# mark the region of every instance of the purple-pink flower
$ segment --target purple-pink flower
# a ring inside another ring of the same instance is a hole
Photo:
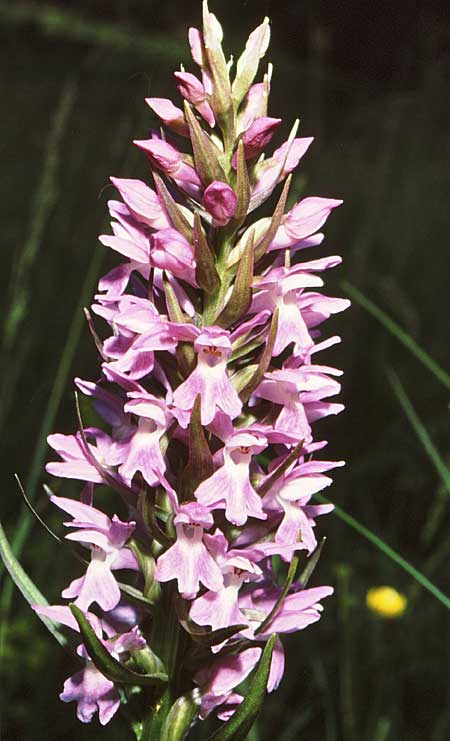
[[[188,378],[174,390],[173,401],[175,409],[187,412],[191,412],[197,396],[201,397],[201,414],[202,424],[206,426],[212,422],[219,410],[232,419],[238,416],[242,408],[242,404],[236,391],[229,378],[227,370],[227,362],[231,352],[231,344],[228,333],[220,328],[212,326],[194,332],[195,338],[193,345],[197,356],[197,365]],[[180,331],[182,337],[183,327]]]
[[[46,464],[49,475],[79,482],[80,497],[51,496],[51,502],[69,515],[65,540],[82,548],[77,574],[61,594],[76,605],[35,606],[36,612],[82,634],[78,651],[83,667],[65,682],[61,700],[76,703],[79,720],[89,723],[97,712],[101,724],[107,724],[126,698],[137,714],[135,727],[153,729],[152,713],[166,737],[185,736],[193,718],[204,718],[213,712],[226,724],[244,699],[238,687],[255,669],[263,653],[271,652],[267,691],[276,690],[284,674],[283,635],[305,629],[321,618],[323,600],[333,592],[332,586],[305,586],[300,575],[318,547],[318,519],[334,507],[313,498],[332,483],[329,472],[343,463],[320,459],[325,444],[315,423],[344,409],[339,400],[341,371],[315,358],[341,340],[322,331],[325,320],[347,308],[349,301],[322,294],[324,273],[340,264],[341,257],[316,255],[301,262],[302,250],[322,247],[324,224],[342,200],[308,195],[287,208],[290,177],[313,143],[310,136],[297,137],[297,123],[277,147],[272,140],[284,123],[269,110],[271,67],[261,73],[259,64],[269,45],[270,26],[267,18],[252,32],[234,67],[222,49],[223,30],[204,0],[202,29],[190,28],[189,39],[194,68],[175,71],[176,99],[148,97],[150,132],[134,142],[148,160],[149,176],[110,178],[120,200],[108,201],[112,232],[100,236],[101,245],[111,250],[112,267],[101,279],[87,320],[101,361],[92,381],[75,378],[76,386],[99,417],[97,424],[72,434],[52,434],[47,440],[60,459]],[[193,704],[185,717],[167,703],[166,682],[171,690],[191,688],[185,697],[171,696],[171,702]],[[279,203],[274,213],[252,214],[272,196]]]

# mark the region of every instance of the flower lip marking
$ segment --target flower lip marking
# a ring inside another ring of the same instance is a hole
[[[215,356],[216,357],[221,358],[223,353],[222,352],[222,351],[215,346],[213,345],[203,348],[203,352],[206,354],[211,354]]]

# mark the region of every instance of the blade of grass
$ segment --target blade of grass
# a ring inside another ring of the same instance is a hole
[[[104,250],[96,249],[93,253],[81,291],[78,306],[73,316],[57,370],[46,410],[43,417],[33,457],[30,471],[27,478],[25,487],[30,501],[35,498],[39,479],[42,470],[47,445],[46,440],[52,428],[65,390],[67,386],[69,374],[85,321],[83,309],[90,299],[95,287],[104,257]],[[28,510],[21,515],[12,540],[12,552],[19,558],[33,523],[32,517]],[[0,612],[3,618],[0,628],[0,659],[3,655],[8,622],[7,617],[10,610],[13,591],[12,583],[7,583],[3,588],[0,603]],[[128,149],[129,154],[125,157],[124,170],[130,165],[129,158],[135,156],[134,150]],[[131,129],[129,118],[122,120],[119,125],[119,129]],[[124,131],[119,131],[116,141],[128,141]]]
[[[340,714],[342,725],[342,733],[344,741],[354,741],[356,734],[356,703],[353,673],[353,660],[352,653],[353,639],[350,581],[351,570],[348,564],[340,563],[336,568],[337,577],[338,612],[339,620],[339,690]]]
[[[0,403],[0,423],[4,422],[14,397],[15,388],[26,360],[29,343],[26,344],[23,352],[16,352],[16,340],[27,313],[31,296],[31,285],[32,269],[39,252],[48,222],[58,198],[58,175],[62,146],[67,127],[76,99],[77,85],[73,80],[69,80],[62,89],[49,130],[41,172],[41,179],[34,193],[31,212],[31,217],[28,236],[13,268],[9,290],[9,306],[5,313],[2,337],[2,389]],[[21,337],[21,348],[24,343]]]
[[[338,737],[338,726],[334,704],[334,694],[329,682],[330,678],[324,666],[323,659],[316,656],[312,661],[312,668],[315,680],[318,689],[321,704],[320,715],[324,715],[325,733],[325,737],[324,741],[337,741]],[[297,736],[292,735],[289,741],[295,741]]]
[[[297,713],[293,719],[289,723],[288,728],[279,735],[277,735],[277,741],[298,741],[299,737],[301,739],[300,732],[306,730],[313,720],[320,719],[320,710],[315,706],[309,705],[304,709]]]
[[[41,179],[34,193],[31,214],[31,219],[28,237],[14,267],[10,288],[10,304],[5,316],[3,342],[3,350],[8,351],[16,338],[28,306],[30,289],[29,279],[31,270],[38,253],[49,216],[54,207],[58,197],[57,171],[60,162],[61,148],[67,124],[75,103],[77,87],[73,80],[69,80],[64,86],[57,104],[48,135],[41,172]]]
[[[391,722],[389,718],[384,716],[379,719],[374,735],[374,741],[387,741],[391,730]]]
[[[346,524],[370,542],[408,574],[439,601],[445,607],[450,610],[450,598],[445,594],[422,573],[406,560],[382,539],[352,516],[343,510],[340,506],[334,505],[333,513]],[[321,503],[333,503],[321,494],[314,494],[315,500]]]
[[[27,2],[0,2],[0,21],[5,25],[16,26],[34,24],[41,33],[53,37],[60,37],[86,43],[109,47],[119,51],[124,51],[171,62],[175,59],[186,62],[187,56],[185,46],[173,38],[155,38],[154,34],[149,35],[142,33],[137,28],[124,28],[118,25],[99,21],[94,17],[86,18],[74,12],[50,4]]]
[[[0,557],[12,580],[30,605],[36,605],[47,606],[48,602],[28,576],[14,555],[2,526],[0,522]],[[63,635],[57,628],[52,620],[42,615],[36,614],[41,620],[60,645],[64,647],[67,645],[67,641]]]
[[[446,516],[450,504],[446,487],[442,484],[440,484],[436,492],[434,501],[429,509],[426,520],[422,529],[420,536],[421,541],[425,546],[429,546],[434,538],[438,529]]]
[[[422,349],[418,343],[399,325],[355,287],[347,281],[342,281],[341,286],[347,295],[355,301],[378,321],[398,340],[450,391],[450,376],[442,367],[438,365],[428,353]]]
[[[423,567],[423,573],[428,576],[437,571],[440,566],[448,562],[450,554],[450,537],[439,544],[439,546],[433,550]],[[422,586],[419,582],[414,582],[409,590],[407,594],[409,607],[412,607],[413,603],[420,593]]]
[[[41,425],[30,471],[24,486],[31,502],[36,495],[37,484],[41,474],[47,446],[46,439],[51,430],[65,390],[67,386],[69,374],[85,322],[84,309],[85,305],[89,303],[94,290],[105,254],[102,249],[95,249],[81,290],[78,304],[71,321],[67,337],[56,373],[49,400]],[[13,549],[17,556],[20,553],[29,531],[32,521],[31,517],[26,513],[21,519],[12,542]],[[121,131],[118,140],[126,141],[126,137]],[[128,164],[127,157],[123,169],[127,169]],[[104,227],[108,222],[105,218]],[[127,122],[127,129],[131,128]]]
[[[445,488],[446,493],[450,494],[450,471],[434,444],[428,432],[416,412],[397,374],[389,368],[386,375],[395,395],[429,458],[442,481]]]

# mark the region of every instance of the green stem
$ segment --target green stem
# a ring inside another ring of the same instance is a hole
[[[170,689],[169,687],[155,706],[151,708],[149,713],[144,721],[141,738],[140,741],[160,741],[162,729],[170,710],[173,701]]]

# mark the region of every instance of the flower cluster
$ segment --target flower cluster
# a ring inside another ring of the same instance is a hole
[[[158,97],[146,101],[160,122],[147,139],[134,142],[148,159],[154,186],[135,179],[110,178],[120,198],[108,201],[113,235],[100,236],[100,242],[125,259],[102,278],[88,319],[102,360],[97,382],[75,379],[78,393],[88,396],[107,430],[84,427],[80,416],[77,435],[51,434],[48,442],[62,460],[47,464],[50,475],[82,481],[79,501],[52,495],[52,503],[69,515],[67,540],[84,547],[85,572],[61,593],[72,604],[35,608],[41,613],[82,633],[81,670],[66,682],[60,699],[77,702],[79,720],[89,722],[98,709],[100,723],[107,723],[120,706],[119,685],[128,697],[146,695],[141,706],[172,718],[182,695],[196,706],[188,721],[214,712],[226,722],[244,700],[236,689],[258,664],[266,643],[276,633],[267,682],[268,692],[278,687],[285,667],[281,635],[300,630],[320,619],[322,600],[333,592],[330,586],[307,588],[301,561],[308,565],[316,554],[315,518],[332,510],[331,505],[311,503],[312,497],[331,483],[328,471],[343,464],[315,458],[327,443],[313,438],[313,423],[344,408],[330,399],[340,392],[340,371],[316,361],[316,354],[340,341],[340,337],[322,338],[320,326],[331,315],[346,309],[348,301],[321,294],[321,272],[341,263],[337,256],[300,261],[300,251],[322,244],[321,227],[340,200],[307,196],[286,210],[291,175],[313,140],[297,137],[297,124],[285,142],[266,155],[282,121],[268,116],[271,69],[255,83],[259,64],[267,49],[270,35],[268,19],[252,32],[230,82],[231,64],[223,57],[221,25],[204,2],[202,32],[191,27],[188,38],[199,77],[183,69],[174,75],[183,107]],[[279,184],[284,184],[268,216],[252,219],[251,213],[270,198]],[[107,515],[101,509],[105,486],[110,496]],[[110,329],[106,331],[94,328],[94,314]],[[114,671],[104,659],[105,652],[113,661]],[[84,629],[76,616],[85,615]]]

